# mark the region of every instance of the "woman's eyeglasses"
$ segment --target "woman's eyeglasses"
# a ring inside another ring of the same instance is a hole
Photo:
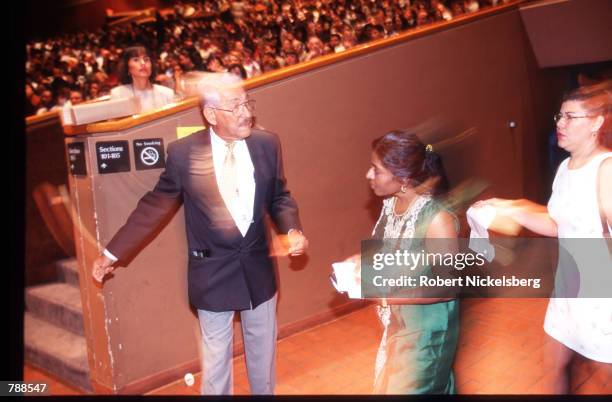
[[[559,121],[565,118],[568,121],[574,120],[572,119],[595,117],[591,115],[573,115],[566,112],[567,113],[563,113],[559,112],[561,113],[557,113],[553,116],[553,120],[556,122],[560,122]]]

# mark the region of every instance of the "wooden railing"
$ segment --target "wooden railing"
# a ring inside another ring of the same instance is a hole
[[[484,18],[518,8],[519,4],[531,2],[534,0],[515,0],[515,1],[502,5],[481,10],[475,13],[464,14],[449,21],[442,21],[436,22],[408,30],[392,37],[385,38],[359,45],[339,53],[325,55],[310,61],[272,71],[250,79],[245,82],[246,88],[250,89],[280,80],[331,64],[354,58],[365,54],[374,52],[399,43],[415,39],[462,25],[474,20]]]
[[[474,13],[464,14],[449,21],[440,21],[406,31],[390,38],[385,38],[359,45],[339,53],[322,56],[313,60],[286,67],[251,78],[245,81],[245,89],[252,89],[332,64],[347,60],[405,42],[463,25],[475,20],[506,12],[517,8],[522,4],[531,2],[535,0],[516,0],[506,4],[484,9]],[[127,128],[195,106],[196,99],[186,99],[173,107],[139,115],[135,117],[128,117],[116,120],[79,126],[65,126],[65,135],[76,135],[91,132],[108,132]],[[26,125],[39,124],[47,120],[59,119],[59,112],[50,112],[35,116],[26,117]]]
[[[146,22],[155,21],[155,8],[151,7],[143,10],[119,13],[116,13],[109,17],[116,17],[116,19],[108,23],[108,26],[126,25],[130,23],[135,22],[139,24]]]

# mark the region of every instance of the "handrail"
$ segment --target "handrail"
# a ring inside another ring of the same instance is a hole
[[[122,13],[126,15],[119,15],[119,13],[111,16],[115,16],[119,17],[117,20],[109,22],[108,26],[113,27],[111,26],[123,25],[132,22],[142,23],[143,20],[153,17],[154,21],[155,9],[156,8],[150,7],[145,9],[136,11]]]
[[[35,126],[50,124],[56,120],[61,120],[60,115],[61,111],[60,109],[57,109],[42,113],[38,115],[34,115],[26,116],[25,121],[28,128]],[[93,99],[81,102],[81,104],[86,104],[104,101],[110,99],[110,95],[106,95],[98,98]]]
[[[26,131],[29,132],[33,130],[37,130],[49,126],[61,124],[60,112],[57,109],[52,111],[46,112],[36,115],[32,115],[25,118],[26,127]]]
[[[27,116],[25,120],[26,120],[26,124],[27,126],[40,123],[50,119],[53,118],[59,117],[59,111],[57,110],[52,110],[54,111],[43,112],[45,113],[35,115]]]
[[[449,21],[441,21],[418,27],[389,38],[384,38],[353,47],[342,52],[319,57],[310,61],[301,63],[276,70],[245,80],[244,84],[246,89],[252,89],[332,64],[350,59],[404,42],[463,25],[477,19],[484,18],[516,9],[522,4],[532,2],[536,0],[515,0],[506,4],[484,9],[474,13],[464,14]],[[175,113],[195,106],[198,102],[196,98],[189,98],[172,107],[116,120],[77,126],[64,126],[65,134],[70,136],[89,133],[107,132],[125,129]],[[25,119],[28,125],[56,114],[58,112],[52,112],[37,116],[31,116]]]
[[[487,17],[509,11],[510,10],[517,9],[520,4],[532,2],[536,0],[516,0],[506,4],[481,10],[475,13],[464,14],[449,21],[441,21],[428,24],[422,27],[418,27],[389,38],[382,38],[375,41],[356,46],[339,53],[322,56],[310,61],[301,63],[269,72],[245,81],[245,88],[251,89],[284,79],[334,63],[350,59],[364,54],[369,53],[410,40],[414,39],[437,32],[463,25],[473,20]]]
[[[178,112],[199,106],[199,99],[196,97],[191,97],[179,102],[172,106],[154,110],[150,112],[109,121],[73,126],[64,126],[64,133],[68,136],[73,136],[83,134],[118,131],[123,130],[170,115],[174,114]]]

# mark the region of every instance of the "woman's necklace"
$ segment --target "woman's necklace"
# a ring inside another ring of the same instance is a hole
[[[431,197],[416,195],[402,214],[397,214],[395,211],[397,197],[394,197],[393,201],[390,206],[390,213],[387,214],[387,222],[385,226],[384,237],[386,239],[410,238],[414,236],[416,218],[421,209]]]
[[[409,211],[416,200],[416,199],[420,196],[416,195],[409,201],[408,205],[404,211],[405,212],[399,213],[396,212],[397,205],[397,201],[399,197],[395,196],[394,197],[393,199],[392,210],[394,216],[399,217],[405,216]]]
[[[399,214],[396,212],[396,208],[398,197],[394,197],[390,209],[391,214],[389,214],[387,224],[385,228],[385,238],[400,238],[402,230],[411,214],[410,212],[412,207],[414,203],[419,197],[415,196],[410,202],[408,206],[403,213]]]

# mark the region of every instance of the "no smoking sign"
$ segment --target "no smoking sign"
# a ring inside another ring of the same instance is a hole
[[[135,165],[137,170],[144,170],[161,168],[165,168],[165,163],[163,139],[159,138],[153,139],[144,139],[134,140],[133,142],[135,158]]]

